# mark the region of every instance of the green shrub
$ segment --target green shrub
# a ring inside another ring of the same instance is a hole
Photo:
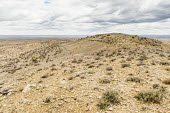
[[[89,71],[88,74],[94,74],[96,72],[92,71]]]
[[[32,62],[37,63],[38,61],[38,59],[34,58],[33,57]]]
[[[120,103],[118,95],[118,93],[113,91],[108,91],[104,92],[102,97],[100,101],[97,105],[100,109],[104,109],[110,105],[112,104],[113,105]]]
[[[160,86],[159,91],[161,92],[165,92],[166,91],[166,87],[162,86]]]
[[[110,105],[109,103],[105,102],[100,102],[96,105],[101,109],[104,109]]]
[[[105,102],[108,102],[114,105],[115,104],[119,103],[118,94],[117,92],[109,91],[105,91],[107,92],[103,93],[103,97],[102,97]]]
[[[144,92],[139,92],[135,97],[136,99],[142,101],[150,103],[152,102],[153,103],[160,103],[162,101],[163,97],[162,93],[161,93],[157,91],[148,91]]]

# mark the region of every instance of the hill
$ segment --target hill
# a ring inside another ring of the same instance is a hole
[[[142,113],[151,112],[157,112],[168,113],[170,110],[170,64],[170,45],[166,43],[153,39],[131,35],[116,33],[111,33],[107,34],[101,34],[80,39],[59,39],[47,41],[19,41],[1,41],[0,48],[0,103],[0,112],[5,113],[61,113],[65,112],[70,113],[98,113],[102,112],[113,113],[111,112],[120,113],[138,112]]]

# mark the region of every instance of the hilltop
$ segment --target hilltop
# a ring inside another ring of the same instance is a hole
[[[162,42],[158,40],[142,37],[135,35],[130,35],[118,33],[110,33],[108,34],[100,34],[79,39],[64,39],[33,41],[34,40],[26,41],[1,41],[0,48],[0,111],[3,113],[61,113],[65,112],[70,113],[105,113],[103,112],[112,113],[112,112],[119,113],[123,113],[138,112],[142,113],[151,112],[169,113],[170,109],[170,44]]]

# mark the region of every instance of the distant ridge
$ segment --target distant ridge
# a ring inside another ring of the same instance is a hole
[[[88,36],[86,35],[0,35],[0,39],[55,39],[62,38],[66,39],[71,38],[69,39],[76,38],[82,38]]]
[[[151,38],[170,38],[170,35],[139,35],[139,36]]]

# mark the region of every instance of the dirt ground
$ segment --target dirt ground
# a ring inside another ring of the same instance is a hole
[[[167,39],[162,42],[154,39],[150,39],[143,37],[134,36],[116,33],[106,34],[97,35],[75,40],[67,39],[43,40],[0,40],[0,113],[170,113],[170,41]],[[141,93],[150,92],[149,96],[137,97]],[[106,92],[117,92],[112,95],[107,94],[106,98]]]

